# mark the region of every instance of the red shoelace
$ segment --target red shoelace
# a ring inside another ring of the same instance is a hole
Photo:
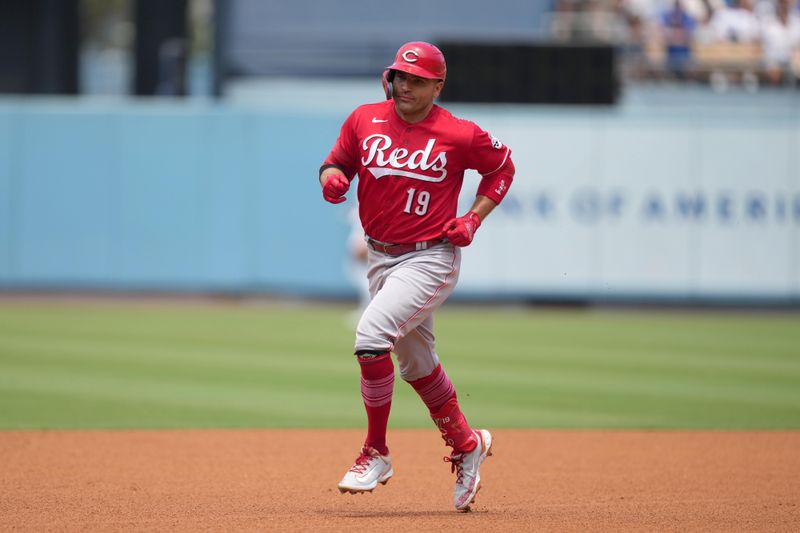
[[[366,453],[365,454],[366,450],[362,450],[361,454],[356,458],[355,463],[349,471],[361,474],[365,473],[369,465],[370,460],[374,457]]]
[[[458,454],[454,454],[450,456],[444,456],[443,461],[451,463],[451,473],[455,472],[457,477],[456,483],[463,483],[463,463],[464,453],[460,453]]]

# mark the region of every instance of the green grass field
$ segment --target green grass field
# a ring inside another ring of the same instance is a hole
[[[350,306],[301,304],[217,305],[175,303],[70,302],[18,302],[0,301],[0,429],[48,428],[363,427],[366,421],[360,399],[358,367],[352,354],[353,335],[347,322]],[[700,428],[755,429],[800,428],[800,320],[797,314],[720,313],[633,311],[549,311],[450,306],[437,314],[438,351],[472,423],[495,428]],[[427,411],[408,385],[397,379],[390,427],[430,427]]]

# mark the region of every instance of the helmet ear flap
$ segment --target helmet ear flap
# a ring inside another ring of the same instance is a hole
[[[385,69],[382,76],[382,84],[387,101],[392,98],[392,93],[393,89],[392,84],[394,76],[394,71],[391,69]]]

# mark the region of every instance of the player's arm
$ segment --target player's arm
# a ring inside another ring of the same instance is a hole
[[[338,174],[344,175],[345,171],[338,166],[333,164],[325,164],[320,167],[319,180],[320,184],[323,188],[329,177],[333,175]]]
[[[331,164],[321,166],[319,179],[322,190],[323,198],[327,201],[334,204],[342,203],[346,200],[345,193],[349,190],[350,182],[346,177],[343,171],[338,166]]]
[[[489,215],[498,204],[487,196],[478,194],[470,210],[468,211],[474,212],[478,217],[481,222]]]
[[[503,199],[513,179],[515,169],[510,157],[507,157],[500,168],[483,176],[474,202],[470,210],[463,216],[449,220],[442,229],[442,234],[448,241],[457,246],[468,246],[472,241],[477,230],[483,221]]]
[[[331,203],[337,204],[346,201],[345,193],[349,190],[350,184],[349,176],[353,176],[355,172],[354,161],[357,156],[357,151],[353,123],[355,114],[351,114],[342,126],[339,136],[333,148],[319,169],[319,181],[322,188],[322,193],[325,200]]]

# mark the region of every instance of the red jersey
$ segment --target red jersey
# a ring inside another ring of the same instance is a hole
[[[376,240],[391,243],[413,243],[440,237],[443,225],[456,215],[457,205],[465,170],[474,169],[483,176],[477,192],[500,204],[512,181],[514,169],[508,148],[470,121],[460,119],[435,104],[423,121],[412,124],[406,122],[396,113],[392,99],[383,102],[359,106],[344,122],[338,140],[323,164],[337,165],[351,182],[358,175],[359,216],[366,235]]]

